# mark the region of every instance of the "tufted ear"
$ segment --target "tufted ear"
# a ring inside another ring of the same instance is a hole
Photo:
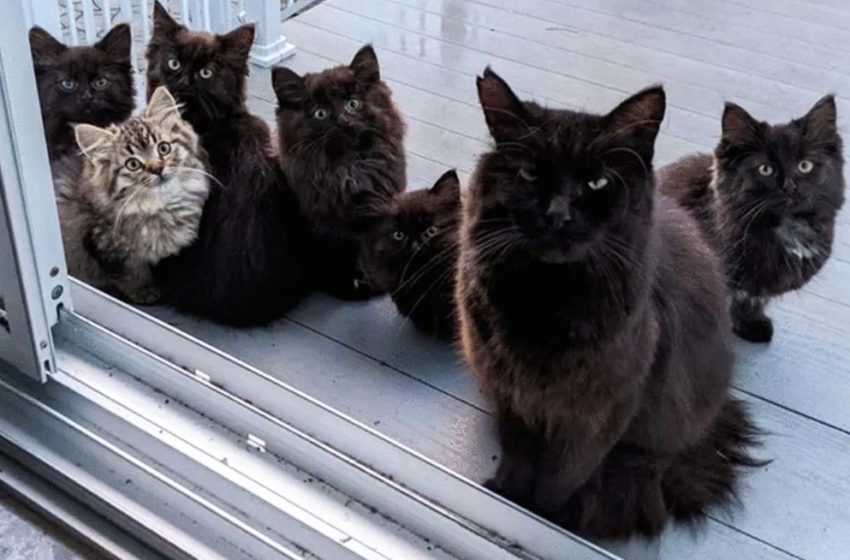
[[[353,71],[357,79],[366,83],[373,83],[380,80],[380,72],[378,60],[375,51],[371,45],[367,44],[360,49],[355,55],[350,64],[350,67]]]
[[[123,23],[114,26],[103,38],[94,45],[94,47],[100,49],[108,55],[111,61],[118,61],[129,64],[131,60],[131,45],[132,39],[130,25]]]
[[[184,27],[170,16],[166,8],[157,0],[154,5],[153,22],[153,35],[156,37],[171,38]]]
[[[444,173],[429,190],[429,193],[455,201],[460,202],[460,181],[455,168]]]
[[[246,24],[235,29],[226,34],[219,37],[222,43],[226,56],[236,61],[240,65],[246,65],[253,43],[255,35],[255,28],[254,24]]]
[[[483,76],[476,79],[479,98],[490,133],[497,143],[516,140],[528,133],[528,114],[524,106],[507,83],[487,66],[485,70]]]
[[[835,146],[839,146],[840,138],[837,128],[837,110],[834,96],[830,94],[818,100],[808,113],[796,122],[802,125],[807,140],[812,143],[818,143]]]
[[[289,68],[285,67],[275,67],[272,71],[272,84],[280,107],[286,107],[295,108],[302,107],[307,100],[307,93],[306,84],[303,78]]]
[[[74,130],[76,141],[81,151],[86,157],[91,158],[96,154],[108,146],[114,135],[112,131],[92,125],[86,123],[74,125]]]
[[[620,137],[633,137],[646,142],[654,143],[666,110],[666,95],[662,86],[654,86],[643,90],[623,101],[605,117],[606,127],[609,134]]]
[[[36,66],[48,64],[56,60],[61,53],[65,51],[68,47],[56,39],[41,27],[35,26],[29,30],[29,39],[33,60]]]
[[[727,102],[724,107],[722,119],[722,130],[721,143],[731,146],[746,146],[760,143],[761,134],[763,130],[763,123],[761,123],[754,118],[744,109],[735,103]]]
[[[165,86],[159,86],[154,91],[147,106],[144,111],[143,117],[153,121],[162,126],[170,128],[176,125],[181,119],[180,110],[180,106]]]

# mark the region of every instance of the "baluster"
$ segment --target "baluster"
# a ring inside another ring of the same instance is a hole
[[[95,43],[97,40],[97,30],[94,15],[93,4],[92,0],[81,0],[83,15],[83,20],[85,35],[85,42],[90,45]]]

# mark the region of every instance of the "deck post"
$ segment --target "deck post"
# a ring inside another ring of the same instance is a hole
[[[37,25],[48,31],[53,36],[62,39],[62,29],[60,19],[59,6],[58,2],[45,2],[41,0],[22,0],[22,5],[24,9],[24,16],[27,27]]]
[[[245,0],[246,22],[256,22],[257,27],[254,45],[251,52],[251,62],[262,67],[269,67],[294,54],[295,47],[281,34],[281,0]]]

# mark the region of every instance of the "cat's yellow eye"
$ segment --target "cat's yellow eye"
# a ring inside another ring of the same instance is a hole
[[[211,68],[205,67],[199,71],[199,76],[203,79],[207,79],[211,78],[213,74],[213,70]]]
[[[132,172],[137,172],[142,168],[142,164],[140,160],[134,157],[131,157],[126,160],[125,165],[126,169]]]
[[[798,162],[798,168],[799,172],[803,174],[807,174],[811,172],[814,168],[814,164],[811,160],[805,159]]]
[[[397,230],[393,232],[392,236],[395,241],[401,242],[405,240],[406,239],[406,235],[403,231]]]
[[[172,150],[172,145],[168,142],[164,141],[157,144],[156,148],[157,152],[160,156],[164,156],[169,154]]]
[[[359,99],[355,98],[350,98],[345,105],[346,110],[350,112],[356,112],[361,107],[361,103]]]
[[[172,57],[167,60],[167,65],[168,69],[172,71],[176,71],[180,69],[181,67],[181,63],[177,58],[173,57]]]
[[[600,178],[593,180],[587,182],[587,186],[592,190],[597,191],[604,188],[609,184],[609,180],[604,177],[600,177]]]
[[[768,177],[773,175],[774,171],[773,166],[765,163],[758,166],[758,173],[762,176]]]
[[[329,117],[329,113],[327,110],[322,108],[317,108],[313,113],[313,117],[317,119],[318,120],[323,120]]]
[[[95,79],[92,83],[92,87],[96,90],[102,91],[106,89],[109,85],[109,79],[101,76]]]
[[[524,168],[520,168],[519,173],[518,171],[518,176],[525,181],[530,182],[534,182],[537,180],[537,176],[532,173]]]
[[[64,78],[59,83],[59,87],[63,90],[69,92],[74,91],[78,88],[78,83],[74,80],[68,78]]]

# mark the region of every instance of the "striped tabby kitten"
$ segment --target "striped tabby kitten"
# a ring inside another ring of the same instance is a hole
[[[205,169],[206,156],[191,125],[181,118],[178,105],[165,87],[160,87],[154,93],[143,115],[105,129],[82,123],[75,127],[76,140],[83,156],[68,156],[56,163],[54,174],[66,256],[71,274],[99,288],[107,290],[138,304],[153,304],[159,300],[159,293],[152,281],[151,266],[187,246],[195,240],[204,204],[208,196],[209,186]]]

